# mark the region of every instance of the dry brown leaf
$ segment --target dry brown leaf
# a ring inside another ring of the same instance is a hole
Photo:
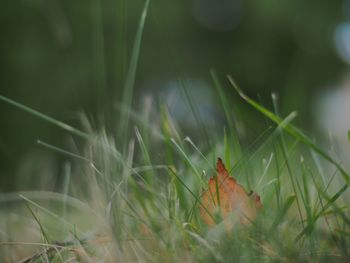
[[[248,194],[240,184],[232,177],[229,174],[220,158],[218,158],[217,165],[217,175],[209,179],[208,185],[208,189],[202,193],[201,199],[200,212],[203,221],[210,226],[215,224],[214,218],[217,213],[220,213],[222,219],[224,220],[228,218],[231,214],[235,217],[233,221],[238,221],[244,224],[255,219],[257,212],[262,206],[259,195],[253,192]],[[225,226],[229,228],[233,227],[232,223],[229,223]]]

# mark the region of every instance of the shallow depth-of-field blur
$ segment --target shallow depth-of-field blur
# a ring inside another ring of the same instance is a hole
[[[350,124],[350,82],[349,74],[350,52],[350,2],[346,0],[337,2],[321,1],[317,3],[237,0],[231,1],[198,0],[173,2],[112,0],[70,1],[22,0],[1,3],[0,87],[0,262],[259,262],[263,261],[348,262],[350,258],[349,244]],[[208,188],[208,179],[216,175],[215,166],[217,158],[222,158],[229,172],[247,190],[259,194],[263,205],[255,219],[243,224],[236,221],[234,212],[229,219],[235,222],[230,230],[219,218],[214,226],[206,225],[200,212],[203,191]]]

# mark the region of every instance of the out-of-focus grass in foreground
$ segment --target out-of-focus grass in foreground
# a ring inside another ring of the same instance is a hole
[[[37,142],[42,146],[76,160],[67,164],[64,170],[63,189],[61,193],[40,191],[1,194],[1,234],[0,253],[5,262],[28,258],[28,262],[65,262],[69,261],[88,262],[94,261],[115,262],[179,262],[283,261],[324,261],[333,260],[346,262],[349,258],[348,244],[350,219],[348,213],[349,194],[348,189],[349,175],[342,166],[292,124],[294,112],[284,119],[245,96],[230,77],[229,78],[241,97],[273,122],[257,141],[247,148],[240,147],[235,122],[224,96],[220,96],[227,119],[228,127],[220,132],[207,130],[212,148],[204,151],[199,146],[201,138],[187,138],[168,113],[166,107],[161,107],[159,116],[153,116],[152,122],[143,123],[133,118],[137,113],[131,113],[129,121],[136,128],[125,140],[123,145],[116,144],[115,139],[104,131],[92,131],[82,132],[69,128],[75,137],[84,134],[85,144],[83,154],[73,153],[41,141]],[[254,189],[261,197],[263,206],[256,220],[248,225],[237,224],[229,232],[221,222],[209,229],[203,222],[198,212],[201,192],[206,186],[208,178],[214,174],[214,160],[220,156],[224,158],[233,175],[248,189]],[[212,72],[219,94],[223,95],[218,77]],[[58,127],[67,128],[60,123],[52,120]]]

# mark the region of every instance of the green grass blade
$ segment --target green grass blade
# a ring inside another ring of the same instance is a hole
[[[117,34],[116,38],[117,42],[116,49],[116,66],[115,75],[117,87],[125,84],[125,78],[127,70],[127,56],[128,52],[127,47],[127,30],[128,25],[127,21],[128,9],[128,0],[120,0],[115,2],[116,6],[115,8],[116,12],[116,30]]]
[[[225,127],[224,129],[224,141],[225,157],[225,161],[227,168],[228,171],[231,171],[231,151],[229,141],[227,136],[227,132]]]
[[[238,133],[234,122],[233,117],[230,111],[232,107],[230,107],[227,98],[224,93],[222,86],[218,77],[216,73],[212,68],[210,72],[211,77],[213,81],[215,87],[219,95],[219,96],[225,115],[229,128],[229,134],[233,144],[233,149],[234,157],[237,161],[242,155],[242,150],[238,136]]]
[[[144,141],[142,137],[140,132],[137,127],[134,127],[135,131],[136,137],[139,143],[141,149],[141,153],[144,160],[144,164],[148,166],[152,166],[150,155],[149,155],[147,146]]]
[[[341,190],[339,190],[330,198],[325,192],[320,189],[319,190],[319,191],[323,197],[327,200],[327,203],[322,207],[321,211],[319,211],[315,217],[316,219],[323,215],[329,207],[333,206],[334,205],[336,200],[347,190],[349,186],[348,185],[344,185],[344,186],[339,189]]]
[[[144,165],[148,166],[152,166],[151,158],[149,154],[147,146],[144,141],[141,135],[141,134],[137,128],[138,127],[135,127],[135,131],[136,137],[138,141],[141,151],[141,155],[143,159]],[[153,186],[154,184],[154,179],[155,173],[151,170],[150,170],[146,172],[145,179],[148,185]]]
[[[102,0],[96,0],[94,1],[90,1],[91,5],[91,16],[93,20],[91,24],[92,24],[92,30],[93,38],[92,36],[93,52],[93,57],[94,61],[93,66],[97,86],[105,92],[102,92],[107,99],[106,81],[105,58],[105,53],[104,46],[105,48],[104,37],[103,12]]]
[[[212,142],[208,133],[208,129],[207,129],[202,117],[198,110],[198,108],[192,97],[192,95],[189,91],[191,87],[189,86],[191,85],[186,84],[185,80],[181,78],[178,78],[178,82],[181,93],[187,103],[196,122],[200,128],[198,132],[200,132],[204,138],[207,145],[209,149],[214,149]]]
[[[271,165],[272,161],[274,157],[274,153],[272,152],[270,155],[270,156],[263,171],[262,175],[259,180],[257,184],[256,185],[257,190],[261,184],[266,176]]]
[[[25,204],[27,208],[31,214],[34,219],[37,223],[39,227],[45,243],[49,244],[50,242],[47,234],[46,231],[41,223],[39,219],[34,212],[28,203],[26,202]]]
[[[176,173],[172,168],[169,168],[169,170],[175,177],[188,191],[199,205],[203,207],[206,212],[214,221],[215,223],[216,221],[216,220],[213,216],[208,210],[206,206],[204,206],[200,200],[193,192],[185,183]]]
[[[91,137],[86,133],[81,131],[67,124],[53,118],[40,112],[22,104],[4,96],[0,95],[0,100],[1,100],[16,107],[29,113],[44,120],[57,126],[73,134],[83,138],[85,139],[89,139]]]
[[[128,129],[129,119],[130,110],[132,102],[133,92],[136,76],[136,74],[139,57],[141,45],[143,33],[144,28],[148,11],[150,0],[146,0],[139,22],[138,28],[136,34],[131,56],[129,67],[127,74],[124,88],[124,92],[122,100],[123,107],[126,109],[126,113],[121,113],[120,121],[119,126],[119,136],[121,139],[121,141],[125,141],[125,137],[127,133]]]
[[[277,215],[277,216],[271,226],[270,231],[275,231],[275,228],[281,223],[287,212],[290,208],[296,199],[296,196],[294,195],[292,195],[288,197],[284,204],[279,211],[279,212]]]
[[[213,171],[215,171],[215,167],[211,164],[207,158],[200,150],[191,139],[191,138],[187,136],[184,140],[184,141],[189,143],[200,155],[206,162]]]
[[[25,196],[21,194],[19,194],[19,197],[25,201],[26,201],[25,205],[29,205],[29,204],[35,207],[49,215],[61,223],[65,226],[69,226],[73,229],[74,228],[76,228],[76,226],[66,220],[66,219],[59,215],[42,206]],[[66,195],[62,195],[64,198],[63,203],[64,201],[66,205],[68,204],[67,201],[69,197]],[[78,230],[81,234],[83,232],[79,230]]]
[[[326,203],[319,212],[315,215],[314,219],[314,223],[315,223],[317,219],[323,215],[329,207],[333,206],[336,200],[347,190],[349,186],[346,184],[336,193],[330,198],[324,193],[319,188],[319,192],[328,199],[327,205]],[[310,233],[311,230],[309,226],[306,226],[297,236],[295,239],[297,241],[304,235]]]
[[[72,157],[85,161],[92,164],[94,163],[93,161],[77,154],[73,153],[58,147],[47,143],[42,141],[38,139],[37,142],[37,144],[42,146],[46,148],[56,152],[59,153]]]
[[[171,142],[175,145],[179,152],[184,158],[189,165],[192,169],[198,178],[200,182],[202,182],[201,178],[201,174],[200,173],[188,156],[181,147],[175,140],[176,139],[171,138]]]
[[[67,209],[67,202],[71,180],[71,166],[70,162],[65,162],[63,169],[63,191],[64,198],[62,206],[62,216],[64,220],[67,220],[67,214],[68,216]],[[65,224],[62,228],[62,230],[65,234],[67,237],[69,233],[69,230]]]
[[[296,194],[296,201],[299,214],[302,225],[303,223],[303,218],[299,199],[297,194],[297,190],[296,186],[297,184],[297,180],[295,175],[293,172],[292,166],[289,159],[290,159],[287,152],[287,146],[284,135],[283,131],[283,127],[285,127],[285,125],[279,125],[280,128],[281,126],[281,132],[280,130],[278,140],[279,142],[282,154],[285,160],[285,163],[294,193]],[[272,94],[272,99],[276,116],[279,117],[279,109],[278,105],[277,96],[274,94]],[[294,112],[294,118],[297,114]]]
[[[313,216],[313,214],[311,206],[310,193],[310,188],[309,190],[310,185],[308,182],[308,178],[306,174],[306,170],[305,166],[304,159],[302,156],[300,161],[301,169],[303,194],[302,195],[302,191],[300,191],[306,213],[307,217],[307,221],[308,225],[313,225],[314,222],[312,214]]]
[[[350,176],[339,163],[326,153],[318,146],[308,137],[304,133],[294,126],[290,124],[287,124],[282,128],[293,137],[297,139],[307,146],[313,149],[317,153],[325,159],[334,165],[339,170],[347,184],[350,184]],[[228,75],[228,79],[231,84],[240,96],[243,99],[261,113],[271,120],[277,124],[280,124],[283,120],[279,117],[244,94],[243,92],[237,85],[231,76]]]

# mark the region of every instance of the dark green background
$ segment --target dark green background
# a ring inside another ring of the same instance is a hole
[[[271,92],[277,92],[281,99],[282,112],[286,113],[295,109],[302,113],[298,122],[305,127],[312,126],[309,101],[317,92],[340,80],[346,66],[337,56],[334,45],[334,28],[346,19],[343,1],[308,1],[299,0],[287,1],[267,0],[225,1],[221,0],[185,1],[151,0],[149,12],[146,23],[137,74],[134,103],[137,109],[140,95],[146,92],[157,94],[168,81],[179,77],[201,79],[211,83],[209,69],[215,68],[222,80],[227,73],[232,74],[243,89],[254,97],[259,93],[264,101],[268,101]],[[0,2],[0,93],[17,101],[74,126],[79,125],[77,112],[83,110],[92,119],[102,119],[107,126],[117,122],[118,115],[111,105],[120,101],[133,42],[144,0],[13,0]],[[56,145],[64,146],[67,140],[66,133],[49,124],[11,106],[0,102],[0,189],[30,188],[32,184],[27,182],[19,183],[15,180],[23,173],[22,163],[39,147],[34,143],[38,138]],[[198,6],[206,10],[210,26],[203,25],[193,15]],[[37,161],[39,169],[43,162],[51,162],[59,168],[53,173],[60,174],[60,156],[51,160]],[[227,15],[210,17],[214,12],[222,12]],[[232,91],[226,85],[228,95]],[[228,25],[230,30],[219,25]]]

